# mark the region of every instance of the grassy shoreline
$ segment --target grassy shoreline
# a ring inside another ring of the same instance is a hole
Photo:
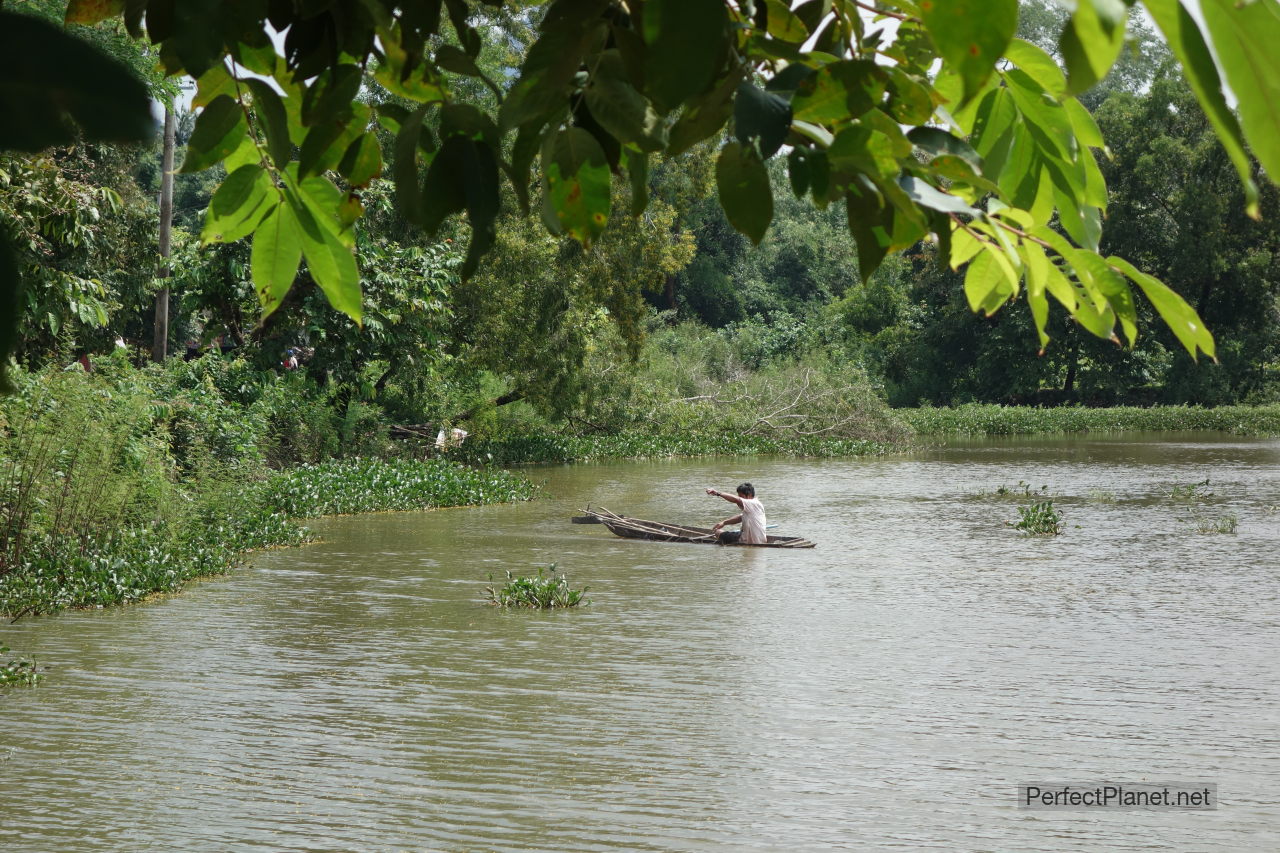
[[[818,458],[842,458],[881,455],[897,449],[896,445],[875,440],[805,436],[790,438],[775,438],[724,431],[711,432],[693,432],[677,435],[628,432],[613,434],[576,435],[549,433],[533,433],[498,439],[469,441],[455,458],[475,464],[512,465],[710,457],[763,456],[767,455]]]
[[[293,467],[246,483],[223,482],[218,489],[188,498],[199,505],[182,519],[130,525],[94,537],[46,535],[25,545],[20,560],[0,574],[0,614],[8,617],[132,603],[160,593],[177,591],[189,580],[225,573],[239,566],[252,551],[303,544],[311,538],[299,521],[322,516],[380,511],[402,511],[529,500],[536,488],[527,478],[499,470],[471,468],[452,461],[428,461],[357,459]]]
[[[1214,431],[1241,435],[1262,436],[1280,435],[1280,403],[1251,406],[1242,405],[1207,408],[1195,406],[1123,407],[1094,408],[1076,407],[1043,408],[986,404],[967,404],[949,408],[898,409],[894,412],[915,430],[917,435],[925,437],[1043,435],[1082,433],[1110,433],[1140,431]]]

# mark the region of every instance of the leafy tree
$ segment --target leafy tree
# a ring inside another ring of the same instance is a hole
[[[523,209],[531,208],[527,177],[538,160],[545,226],[590,247],[604,233],[614,207],[610,171],[625,171],[635,190],[633,211],[643,211],[650,155],[679,153],[731,126],[733,138],[717,155],[716,184],[729,223],[758,244],[773,221],[774,199],[765,162],[787,144],[793,191],[820,206],[844,203],[864,280],[884,259],[932,234],[952,268],[966,267],[964,287],[970,308],[990,315],[1024,290],[1041,343],[1047,341],[1050,296],[1094,336],[1136,339],[1138,311],[1129,281],[1135,283],[1189,352],[1214,354],[1214,341],[1182,297],[1124,260],[1099,254],[1106,188],[1093,152],[1105,143],[1076,96],[1101,81],[1123,49],[1127,6],[1118,0],[1080,0],[1059,36],[1068,74],[1032,43],[1016,39],[1018,0],[820,1],[796,6],[768,0],[729,4],[721,0],[555,0],[540,17],[539,34],[509,86],[500,86],[475,63],[487,40],[475,24],[487,3],[332,0],[315,4],[216,3],[145,0],[123,4],[70,0],[67,17],[78,22],[122,18],[130,34],[151,39],[168,71],[198,77],[200,113],[182,170],[194,173],[225,161],[228,175],[211,202],[204,239],[229,242],[253,235],[251,269],[264,314],[281,305],[302,262],[334,307],[359,321],[362,313],[353,229],[361,214],[355,193],[383,169],[370,107],[356,98],[366,63],[387,90],[415,105],[379,104],[376,118],[395,133],[397,202],[403,217],[433,234],[451,214],[465,214],[472,231],[462,272],[467,278],[496,243],[503,174]],[[1280,42],[1280,6],[1204,0],[1204,32],[1177,0],[1145,0],[1239,175],[1250,215],[1259,215],[1259,194],[1244,147],[1246,136],[1267,174],[1280,174],[1280,121],[1273,110],[1280,72],[1270,46]],[[136,92],[96,53],[11,12],[0,12],[1,52],[18,56],[17,75],[36,84],[37,99],[0,102],[0,147],[41,148],[65,138],[64,119],[46,104],[63,104],[89,135],[135,137],[147,123]],[[479,79],[502,105],[487,111],[466,99]],[[1239,103],[1239,117],[1227,105],[1210,44]],[[10,259],[0,258],[5,299],[17,293]],[[287,33],[279,57],[267,29]],[[46,97],[58,85],[75,97]]]

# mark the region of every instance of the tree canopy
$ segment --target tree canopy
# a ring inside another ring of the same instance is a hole
[[[539,210],[546,229],[591,247],[621,205],[637,216],[649,206],[649,168],[655,155],[677,156],[708,140],[725,139],[716,154],[715,182],[727,222],[756,244],[764,238],[776,209],[767,161],[785,156],[791,192],[822,209],[842,203],[864,280],[889,255],[930,239],[940,263],[964,272],[963,288],[969,308],[990,315],[1024,291],[1042,347],[1049,339],[1050,297],[1085,331],[1132,345],[1140,332],[1133,283],[1189,353],[1215,356],[1214,340],[1186,299],[1124,258],[1099,254],[1109,195],[1097,155],[1107,155],[1106,141],[1078,97],[1102,80],[1124,49],[1129,6],[1125,0],[1077,0],[1063,19],[1057,43],[1066,71],[1042,48],[1017,37],[1019,0],[734,0],[556,0],[550,3],[454,0],[319,0],[315,2],[183,0],[70,0],[67,22],[120,27],[153,44],[166,71],[196,78],[198,117],[181,171],[196,172],[222,164],[228,172],[209,205],[202,236],[207,244],[251,238],[250,268],[264,317],[283,303],[302,265],[336,308],[359,322],[363,316],[355,230],[364,212],[360,192],[385,171],[379,128],[395,135],[390,163],[399,215],[432,234],[452,215],[464,215],[472,233],[460,273],[469,278],[497,243],[504,183],[521,211]],[[1202,0],[1203,29],[1179,0],[1143,0],[1239,176],[1248,215],[1261,216],[1258,182],[1280,173],[1280,59],[1280,3]],[[35,151],[75,139],[141,140],[152,130],[147,88],[126,66],[73,33],[5,9],[0,19],[0,149]],[[8,239],[0,234],[0,352],[12,349],[20,286]],[[503,23],[537,24],[537,37],[517,67],[480,63],[481,50],[509,38]],[[631,199],[615,199],[613,176],[626,174]]]

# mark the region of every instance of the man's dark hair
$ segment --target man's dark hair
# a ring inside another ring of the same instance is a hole
[[[754,498],[755,494],[755,490],[752,484],[748,482],[745,482],[736,487],[737,494],[740,496],[744,496],[750,498]]]

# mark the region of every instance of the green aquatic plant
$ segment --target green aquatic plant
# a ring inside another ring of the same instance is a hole
[[[0,687],[21,685],[30,686],[35,686],[43,679],[43,675],[39,670],[35,662],[19,658],[10,660],[0,665]],[[5,655],[11,651],[9,647],[0,645],[0,655]]]
[[[986,404],[967,404],[955,407],[926,407],[915,409],[899,409],[894,411],[922,436],[959,435],[978,436],[1085,433],[1113,433],[1131,431],[1209,430],[1246,435],[1280,435],[1280,403],[1256,406],[1241,405],[1210,408],[1193,406],[1119,407],[1097,408],[1069,406],[1051,408]]]
[[[530,499],[537,489],[528,478],[498,470],[474,468],[446,460],[401,460],[355,459],[300,466],[272,475],[266,487],[266,501],[290,517],[308,518],[326,515],[405,510],[512,502]]]
[[[1196,517],[1196,529],[1199,534],[1235,534],[1238,526],[1238,518],[1233,512],[1226,515],[1215,518],[1200,516]]]
[[[1014,487],[1003,484],[991,491],[984,489],[977,492],[977,497],[1018,498],[1047,497],[1048,485],[1042,485],[1039,489],[1035,489],[1026,481],[1020,480]]]
[[[1170,497],[1175,500],[1188,501],[1202,500],[1212,496],[1213,492],[1208,490],[1209,478],[1202,481],[1188,484],[1176,484],[1171,487]]]
[[[1061,533],[1063,519],[1060,513],[1055,510],[1052,500],[1046,500],[1024,507],[1019,507],[1020,519],[1017,523],[1011,523],[1013,527],[1029,535],[1057,535]]]
[[[1117,498],[1114,492],[1105,490],[1092,490],[1087,494],[1087,499],[1092,502],[1099,503],[1115,503]]]
[[[557,574],[557,565],[553,562],[546,570],[539,568],[536,576],[513,576],[510,570],[506,572],[507,583],[500,588],[490,586],[485,588],[489,603],[502,607],[524,607],[540,609],[567,608],[590,602],[583,597],[588,588],[584,587],[580,590],[570,589],[566,574]]]

